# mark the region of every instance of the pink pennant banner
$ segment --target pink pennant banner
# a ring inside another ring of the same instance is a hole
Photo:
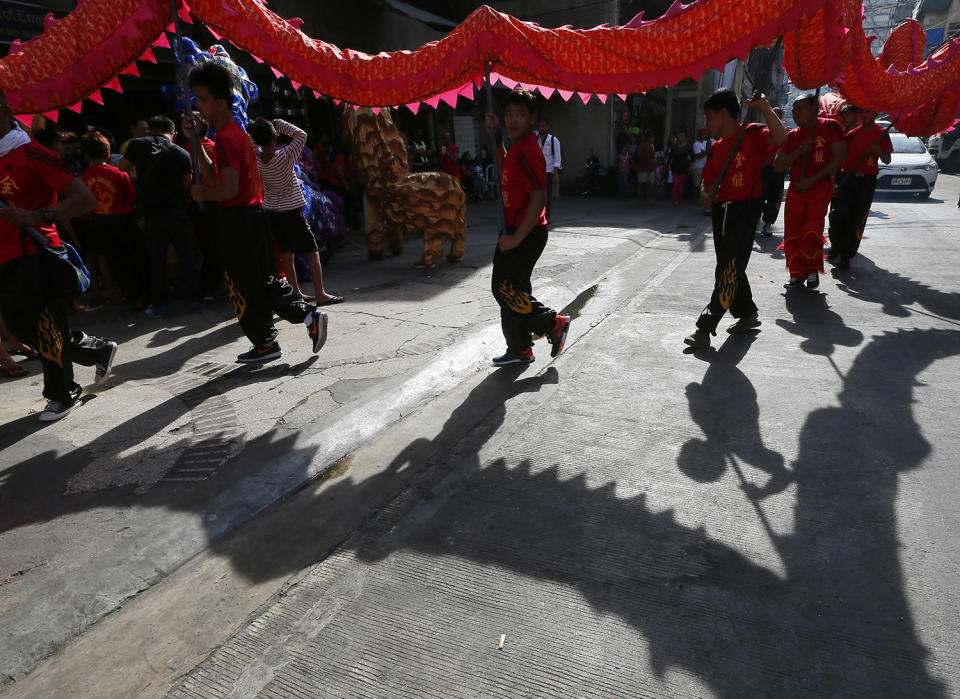
[[[170,48],[170,43],[166,33],[161,33],[153,45],[157,47],[166,48]]]
[[[282,73],[274,67],[270,65],[270,69],[274,76],[278,79],[282,77]]]
[[[48,120],[56,122],[58,117],[59,113],[58,111],[50,111],[42,114]]]

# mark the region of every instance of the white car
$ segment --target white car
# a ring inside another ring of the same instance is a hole
[[[879,163],[879,171],[876,192],[914,194],[923,199],[929,198],[935,186],[938,174],[938,165],[920,139],[891,131],[889,135],[893,146],[890,164]]]

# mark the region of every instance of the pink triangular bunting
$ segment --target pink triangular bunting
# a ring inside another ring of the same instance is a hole
[[[98,104],[103,105],[103,101],[101,93],[99,90],[97,90],[87,97]]]
[[[443,93],[439,95],[440,100],[441,100],[450,106],[455,108],[457,103],[458,91],[456,90],[452,90]]]
[[[48,120],[56,122],[58,117],[59,111],[50,111],[48,112],[44,112],[43,115]]]
[[[419,111],[421,104],[418,102],[414,102],[405,105],[412,113],[416,115]]]
[[[282,73],[274,67],[270,65],[270,69],[274,76],[278,79],[282,77]]]
[[[579,93],[577,93],[584,105],[585,104],[586,105],[592,96],[591,93],[577,92]]]
[[[170,48],[170,43],[166,33],[162,32],[159,36],[155,41],[153,45],[158,47],[165,48]]]
[[[575,92],[558,89],[557,88],[557,92],[564,101],[569,101]]]

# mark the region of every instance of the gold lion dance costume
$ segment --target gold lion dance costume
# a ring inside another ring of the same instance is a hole
[[[448,262],[459,262],[464,255],[466,231],[466,198],[459,182],[450,175],[442,173],[410,173],[405,138],[396,127],[386,109],[377,113],[370,109],[348,110],[346,115],[347,136],[351,144],[353,166],[364,188],[363,204],[369,259],[381,259],[389,247],[394,256],[403,253],[403,232],[419,230],[424,232],[424,250],[417,267],[433,268],[443,255],[445,242],[451,242]]]

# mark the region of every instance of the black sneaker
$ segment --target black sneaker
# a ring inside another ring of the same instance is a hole
[[[806,280],[806,287],[810,289],[817,289],[819,286],[819,274],[816,272],[810,274]]]
[[[282,353],[279,343],[275,342],[266,347],[253,347],[247,352],[238,355],[237,362],[244,363],[264,362],[279,358]]]
[[[684,343],[694,349],[701,349],[709,347],[711,343],[710,337],[710,333],[704,329],[698,328],[690,335],[684,338]]]
[[[311,312],[310,316],[312,320],[311,324],[307,329],[312,342],[313,353],[317,353],[322,348],[326,340],[327,336],[328,317],[326,313],[315,308]]]
[[[836,267],[841,270],[846,270],[850,268],[850,258],[845,256],[837,257],[836,263]]]
[[[788,282],[784,284],[784,288],[788,289],[799,288],[803,286],[804,280],[800,278],[791,277]]]
[[[111,369],[118,346],[116,342],[108,341],[105,346],[99,350],[100,356],[95,365],[95,377],[94,382],[99,385],[104,383],[108,377]]]
[[[528,348],[518,353],[512,353],[508,351],[503,355],[493,358],[492,362],[494,366],[506,366],[516,364],[530,364],[534,362],[534,356],[532,348]]]
[[[50,422],[58,420],[68,415],[72,408],[80,404],[80,398],[72,398],[71,402],[65,403],[54,401],[48,401],[43,411],[41,411],[38,417],[41,422]]]
[[[757,314],[753,314],[752,316],[741,318],[727,329],[727,333],[734,334],[743,333],[757,328],[762,324]]]
[[[556,357],[563,349],[568,333],[571,320],[570,316],[562,315],[558,314],[553,329],[551,329],[548,335],[548,339],[552,346],[551,351],[551,357]]]

